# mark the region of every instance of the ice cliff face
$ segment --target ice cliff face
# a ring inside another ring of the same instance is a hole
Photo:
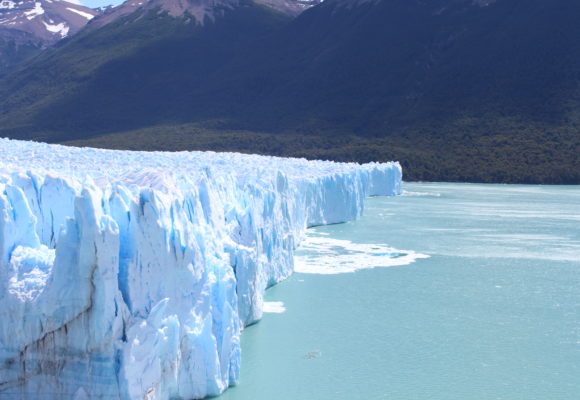
[[[172,153],[124,152],[73,148],[0,139],[0,399],[192,399],[218,394],[237,381],[240,365],[240,329],[261,318],[264,289],[289,276],[293,270],[293,251],[307,226],[355,220],[361,213],[366,195],[395,195],[401,193],[401,169],[398,163],[362,165],[245,155],[192,152]]]

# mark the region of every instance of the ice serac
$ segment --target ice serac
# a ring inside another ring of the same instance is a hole
[[[353,220],[362,214],[365,196],[401,193],[401,169],[398,163],[361,165],[225,153],[182,152],[178,153],[126,152],[75,148],[0,139],[0,399],[195,399],[218,394],[237,382],[240,368],[240,330],[262,318],[264,290],[293,273],[293,252],[307,227]]]

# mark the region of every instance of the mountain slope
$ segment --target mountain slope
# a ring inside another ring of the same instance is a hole
[[[545,123],[562,121],[567,111],[566,103],[577,99],[580,65],[580,25],[576,22],[580,14],[580,3],[568,0],[500,0],[485,6],[473,5],[472,1],[433,0],[429,2],[400,0],[384,0],[378,2],[330,1],[304,14],[282,33],[267,56],[270,61],[252,62],[253,79],[260,79],[265,90],[257,104],[251,103],[241,112],[245,114],[259,108],[263,114],[283,109],[287,121],[317,120],[316,125],[341,126],[363,134],[384,135],[387,131],[436,122],[446,122],[471,115],[484,117],[482,110],[491,115],[503,114],[512,118],[520,117]]]
[[[48,50],[26,67],[6,79],[0,87],[2,98],[0,112],[8,117],[0,124],[13,135],[25,138],[38,137],[40,130],[48,133],[39,135],[46,140],[56,140],[55,135],[65,138],[71,135],[77,136],[83,132],[96,132],[109,129],[113,126],[117,129],[146,125],[171,115],[188,89],[198,87],[202,81],[214,75],[238,53],[251,46],[257,39],[270,33],[289,21],[290,17],[273,9],[248,1],[242,1],[236,8],[222,7],[220,17],[200,25],[189,12],[177,18],[155,9],[138,11],[95,30],[87,29],[60,46]]]
[[[1,131],[14,137],[96,144],[113,147],[133,146],[150,149],[171,144],[157,142],[156,130],[174,138],[181,135],[174,148],[223,148],[224,137],[233,142],[229,150],[266,151],[264,140],[273,145],[271,153],[363,161],[394,158],[404,161],[410,179],[561,183],[580,183],[580,23],[580,3],[572,0],[505,0],[487,1],[457,0],[384,0],[380,1],[328,0],[292,20],[271,12],[266,19],[264,8],[251,2],[236,8],[224,7],[224,16],[194,28],[198,39],[191,41],[186,23],[153,35],[158,18],[174,21],[153,12],[129,15],[134,24],[114,23],[80,36],[1,83],[11,98],[0,97]],[[76,65],[76,73],[62,72],[65,65]]]
[[[51,45],[64,38],[77,32],[99,13],[87,7],[65,1],[53,0],[0,0],[0,73],[7,71],[10,67],[27,58],[41,49]]]

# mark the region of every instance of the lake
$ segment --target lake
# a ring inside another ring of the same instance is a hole
[[[247,328],[242,335],[242,372],[239,386],[229,389],[219,400],[301,399],[486,400],[578,400],[580,396],[580,187],[406,183],[404,197],[368,199],[365,215],[359,221],[311,229],[296,255],[297,274],[267,291],[267,313],[259,324]]]

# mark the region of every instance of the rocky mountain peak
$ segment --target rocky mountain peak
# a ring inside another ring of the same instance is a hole
[[[76,32],[84,26],[99,13],[89,8],[71,2],[56,0],[0,0],[0,39],[6,41],[13,40],[17,42],[33,42],[42,47],[49,45]]]
[[[12,68],[40,51],[64,38],[71,36],[83,27],[100,12],[71,2],[56,0],[0,0],[0,76]]]
[[[224,10],[238,7],[243,2],[240,0],[128,0],[121,5],[110,10],[97,20],[91,24],[91,28],[97,28],[108,24],[120,18],[131,14],[138,11],[160,10],[166,12],[171,16],[178,17],[185,15],[189,15],[194,17],[197,23],[203,24],[206,19],[212,20]],[[318,4],[323,0],[253,0],[254,2],[277,10],[285,14],[294,16],[299,14],[306,9],[314,5]]]

